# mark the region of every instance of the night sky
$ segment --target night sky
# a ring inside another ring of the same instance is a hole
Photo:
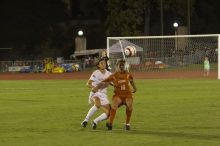
[[[41,58],[45,56],[58,56],[56,55],[68,56],[75,50],[74,39],[77,35],[77,30],[82,29],[87,39],[87,48],[89,49],[106,48],[106,37],[110,35],[106,33],[107,28],[105,24],[106,19],[108,16],[106,1],[102,0],[58,0],[40,0],[36,1],[24,0],[15,1],[11,0],[1,0],[0,3],[0,48],[13,48],[10,53],[14,55],[6,56],[1,49],[0,57],[9,58],[31,58],[32,59]],[[191,34],[220,34],[220,10],[219,8],[220,2],[216,0],[195,0],[191,14]],[[146,34],[144,23],[139,26],[141,36],[142,35],[161,35],[160,12],[157,4],[152,4],[150,16],[149,30]],[[164,10],[164,35],[174,35],[172,23],[177,20],[180,26],[186,26],[187,21],[185,16],[179,16],[175,11],[175,5],[169,10]],[[109,36],[123,36],[117,32]]]

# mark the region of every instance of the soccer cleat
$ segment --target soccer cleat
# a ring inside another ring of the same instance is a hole
[[[109,129],[107,130],[112,130],[112,124],[107,122],[106,125],[106,127]]]
[[[130,124],[125,124],[125,130],[130,130]]]
[[[87,121],[83,121],[81,124],[81,126],[85,128],[87,126],[88,122]]]
[[[97,125],[93,120],[92,124],[92,128],[95,130],[97,127]]]

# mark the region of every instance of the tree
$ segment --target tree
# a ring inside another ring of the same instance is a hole
[[[141,35],[143,31],[143,30],[141,27],[143,23],[144,19],[143,18],[145,7],[145,0],[137,0],[139,1],[131,0],[109,0],[107,3],[106,7],[107,11],[107,18],[105,22],[106,28],[107,28],[106,32],[107,36],[116,36],[120,35],[123,36]]]
[[[164,19],[168,19],[168,21],[172,21],[171,25],[175,19],[179,20],[182,24],[183,25],[185,25],[187,21],[187,1],[171,0],[137,0],[139,1],[131,0],[109,0],[106,6],[107,12],[106,26],[107,30],[106,33],[111,36],[115,36],[122,35],[120,36],[133,35],[149,35],[150,33],[150,25],[154,26],[156,24],[152,24],[152,19],[158,19],[154,22],[158,25],[160,21],[160,16],[155,14],[161,11],[161,2],[163,3],[163,7],[162,11],[164,11],[169,17],[164,16]],[[192,8],[194,1],[195,0],[190,0],[191,4],[191,10],[193,10]],[[164,21],[168,23],[166,20]]]

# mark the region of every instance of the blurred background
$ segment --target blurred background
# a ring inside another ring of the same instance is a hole
[[[78,46],[82,47],[78,49],[106,49],[106,37],[111,36],[134,36],[169,35],[174,35],[173,22],[178,22],[182,34],[215,34],[220,33],[220,18],[219,20],[220,11],[218,7],[220,2],[215,0],[186,0],[182,1],[176,0],[121,0],[119,1],[111,0],[39,0],[35,1],[31,0],[21,0],[17,1],[11,0],[0,0],[0,60],[38,59],[42,59],[46,57],[64,57],[64,59],[70,59],[70,55],[72,55]],[[84,31],[82,36],[78,36],[78,31],[80,30]],[[80,41],[85,44],[80,46]],[[83,40],[77,37],[84,37]]]

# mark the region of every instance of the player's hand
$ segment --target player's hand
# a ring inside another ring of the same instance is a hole
[[[93,86],[88,87],[92,89],[95,87]]]
[[[133,89],[132,93],[135,93],[136,91],[136,89]]]
[[[92,87],[92,92],[95,93],[99,90],[98,89],[94,87],[93,89]]]

